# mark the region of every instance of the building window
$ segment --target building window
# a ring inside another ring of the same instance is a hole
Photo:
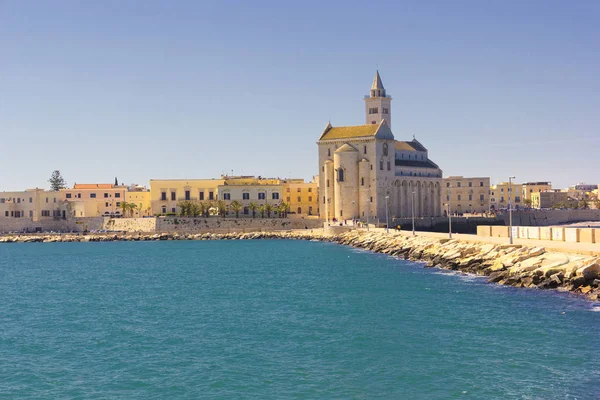
[[[165,214],[166,212],[166,206],[162,206],[162,213]]]
[[[107,202],[105,202],[105,207],[109,207],[109,203]]]
[[[480,182],[480,187],[483,187],[484,185],[484,183],[482,182]]]
[[[116,202],[116,206],[119,207],[120,207],[121,203],[120,202]]]
[[[323,204],[325,204],[325,196],[323,196]]]
[[[230,193],[223,193],[223,199],[226,200],[230,200]]]
[[[324,166],[322,166],[322,172],[324,172]]]
[[[301,188],[297,188],[297,192],[300,193],[301,192]]]
[[[5,211],[5,217],[8,217],[9,215],[9,211]],[[43,215],[43,210],[42,213]]]
[[[244,192],[243,194],[242,192],[242,199],[245,200],[249,200],[249,194],[248,192]]]
[[[389,109],[387,108],[382,108],[382,114],[389,114]]]
[[[472,187],[472,182],[469,182],[468,185],[470,187]]]
[[[370,197],[370,201],[372,204],[373,200],[373,197]]]
[[[330,183],[328,178],[326,181],[326,186],[329,187],[330,187]]]
[[[191,191],[187,190],[185,192],[185,200],[190,200],[191,198],[190,192]]]
[[[90,198],[96,198],[96,193],[90,193]]]
[[[458,201],[461,201],[461,195],[458,195],[457,198]]]
[[[249,207],[245,206],[243,209],[243,214],[248,215],[249,213]]]
[[[343,182],[344,180],[344,171],[341,167],[339,170],[338,168],[338,182]]]
[[[204,193],[205,192],[201,191],[199,193],[199,200],[203,201],[204,199]]]
[[[308,198],[308,202],[312,202],[312,196],[309,196]]]
[[[383,170],[383,160],[380,160],[380,170]]]
[[[302,211],[301,207],[298,207],[297,210],[297,214],[301,214],[302,212]]]
[[[290,188],[288,188],[290,187],[286,188],[286,192],[290,193],[288,192],[290,192]]]
[[[391,169],[391,165],[390,161],[387,161],[387,170],[390,171]]]
[[[309,210],[308,214],[311,215],[312,215],[313,211],[313,207],[311,206],[309,206]]]
[[[369,108],[369,114],[378,114],[378,107],[373,107],[375,108]]]
[[[502,195],[500,198],[500,202],[504,202],[504,198]]]
[[[66,196],[66,198],[70,199],[71,197],[71,193],[67,193]]]
[[[301,198],[299,195],[297,198],[297,202],[300,203],[301,203]]]
[[[176,201],[176,191],[172,191],[171,194],[171,201]]]
[[[173,214],[174,213],[176,212],[176,208],[174,207],[171,209]]]
[[[290,203],[291,199],[290,201],[291,198],[289,196],[286,198],[286,202]]]
[[[482,193],[480,196],[480,201],[483,201],[484,200],[484,196]]]
[[[457,182],[457,187],[461,187],[461,182]]]
[[[469,195],[469,201],[472,201],[472,195]]]
[[[166,201],[167,200],[167,196],[166,192],[161,192],[161,199],[162,201]]]
[[[367,154],[367,146],[363,146],[363,154]]]
[[[446,184],[447,189],[448,188],[450,187],[450,183],[448,181]]]
[[[264,200],[265,198],[265,193],[263,192],[259,192],[258,195],[258,199],[260,200]]]
[[[520,202],[520,196],[515,196],[515,202]]]
[[[41,212],[43,217],[49,217],[50,215],[50,211],[48,210],[42,210],[42,212]]]
[[[364,177],[361,177],[361,186],[364,186]]]
[[[328,156],[331,156],[331,150],[332,149],[328,148]]]
[[[118,192],[115,193],[115,198],[120,198],[120,193]]]
[[[209,194],[209,200],[214,200],[214,192],[210,191]]]
[[[108,196],[109,198],[108,193],[104,193],[104,198],[108,198]]]
[[[21,201],[21,199],[19,198],[17,198],[17,203],[20,203]]]
[[[449,201],[450,201],[450,195],[446,195],[446,200]]]
[[[272,199],[274,200],[278,200],[279,198],[279,193],[277,192],[273,192],[272,195]]]
[[[383,156],[388,156],[388,145],[389,144],[385,143],[383,145]]]

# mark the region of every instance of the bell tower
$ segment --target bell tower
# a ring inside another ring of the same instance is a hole
[[[377,70],[369,95],[364,97],[366,108],[366,124],[378,124],[384,119],[391,130],[391,102],[392,98],[386,94],[386,91],[383,85],[378,71]]]

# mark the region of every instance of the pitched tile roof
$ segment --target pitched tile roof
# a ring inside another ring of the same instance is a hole
[[[398,166],[418,167],[423,168],[433,168],[437,169],[439,168],[437,164],[436,164],[430,160],[424,161],[416,160],[412,160],[396,159],[395,161],[395,165]]]
[[[320,140],[340,139],[364,137],[375,136],[380,126],[376,124],[368,124],[370,125],[348,126],[336,127],[332,127],[325,132],[320,138]]]

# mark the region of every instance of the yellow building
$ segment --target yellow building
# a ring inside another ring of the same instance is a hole
[[[470,213],[488,213],[490,205],[490,177],[478,177],[466,178],[462,176],[452,176],[443,179],[443,197],[446,213],[449,205],[450,213]]]
[[[500,182],[499,184],[490,186],[490,209],[498,211],[499,210],[508,208],[509,196],[512,192],[511,199],[512,208],[515,209],[522,208],[524,205],[522,199],[522,185],[516,183]]]
[[[131,204],[135,204],[135,208],[133,209],[130,215],[133,217],[141,217],[148,216],[152,215],[151,204],[151,192],[144,187],[138,186],[133,186],[128,189],[125,193],[125,201]]]
[[[116,186],[112,184],[75,184],[73,188],[60,190],[64,200],[70,204],[71,216],[76,217],[118,216],[122,215],[121,203],[125,201],[126,186]]]
[[[250,202],[259,205],[270,204],[273,206],[279,206],[283,201],[281,180],[276,178],[266,178],[250,176],[240,176],[236,177],[224,177],[226,182],[218,187],[218,198],[225,201],[229,204],[233,201],[237,201],[241,203],[243,207],[241,211],[241,215],[251,215]],[[233,215],[233,211],[230,210],[228,214]]]
[[[179,213],[178,203],[185,200],[206,201],[214,201],[218,200],[218,186],[225,184],[225,179],[179,179],[153,180],[150,180],[150,205],[152,215]]]
[[[318,187],[317,179],[316,178],[309,182],[305,182],[301,179],[294,179],[284,180],[282,184],[284,201],[288,206],[288,210],[292,214],[303,216],[319,216]]]
[[[544,192],[551,191],[552,187],[551,182],[527,182],[522,184],[522,197],[524,204],[530,203],[532,200],[531,195],[534,193]]]
[[[42,189],[34,188],[36,189],[28,189],[24,191],[8,192],[0,192],[0,221],[4,218],[27,218],[34,222],[38,222],[45,219],[62,218],[67,218],[67,204],[63,201],[61,192],[51,191],[46,191]]]
[[[558,190],[549,190],[551,191],[537,192],[531,192],[531,207],[538,209],[552,208],[552,207],[561,203],[566,203],[568,200],[568,193]]]

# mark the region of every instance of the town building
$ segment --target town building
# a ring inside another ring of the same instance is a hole
[[[4,192],[0,192],[0,220],[8,218],[24,218],[36,222],[48,219],[64,219],[68,217],[68,206],[64,203],[61,192],[51,191],[46,191],[42,189],[37,188],[33,189],[28,189],[24,191]]]
[[[74,184],[73,188],[60,189],[62,200],[69,203],[69,211],[71,217],[119,216],[123,215],[122,204],[125,200],[125,194],[128,186],[111,184],[95,183],[93,184]]]
[[[321,218],[329,220],[343,220],[355,218],[383,220],[387,217],[410,217],[413,211],[417,217],[442,215],[441,196],[442,171],[429,157],[427,148],[414,138],[409,141],[396,141],[391,129],[391,98],[386,92],[379,74],[377,71],[369,94],[365,99],[366,125],[333,127],[329,122],[318,139],[319,191],[319,211]]]
[[[527,182],[522,184],[522,197],[524,205],[531,204],[531,195],[534,193],[544,192],[552,190],[551,182]]]
[[[518,209],[523,207],[522,194],[522,185],[512,182],[511,183],[505,182],[501,182],[490,187],[490,209],[496,211],[507,209],[508,207],[510,197],[511,204],[513,209]]]
[[[559,190],[548,190],[550,191],[536,192],[532,192],[530,197],[531,201],[531,207],[538,209],[545,209],[555,207],[561,204],[565,205],[568,201],[568,195],[566,192]]]
[[[473,177],[451,176],[443,179],[443,201],[448,211],[453,214],[457,213],[460,214],[467,213],[471,214],[476,213],[485,213],[489,212],[490,204],[490,177]]]
[[[318,181],[316,177],[310,182],[306,182],[301,179],[287,179],[282,181],[284,202],[288,205],[288,211],[291,216],[319,216],[318,189]]]
[[[131,205],[132,204],[136,206],[131,209],[129,215],[133,217],[144,217],[152,215],[151,204],[151,193],[146,187],[138,185],[131,185],[125,193],[125,201]]]
[[[283,187],[280,179],[276,178],[267,178],[248,176],[226,177],[223,184],[218,187],[218,199],[226,201],[229,205],[233,200],[241,203],[242,207],[241,214],[247,216],[252,214],[251,204],[258,206],[269,204],[274,207],[280,205],[283,201]],[[230,209],[229,214],[233,213]]]
[[[181,212],[178,208],[178,203],[182,201],[214,201],[218,200],[218,187],[224,184],[225,179],[182,179],[150,180],[150,195],[151,211],[152,215],[156,215],[175,214]]]

